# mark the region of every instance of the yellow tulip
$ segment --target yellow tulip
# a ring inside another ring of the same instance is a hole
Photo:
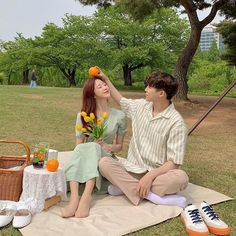
[[[82,128],[81,131],[83,132],[87,132],[87,129],[86,128]]]
[[[94,113],[90,113],[90,119],[93,120],[95,119],[95,117]]]
[[[76,131],[81,131],[82,127],[82,126],[78,124],[78,125],[75,126]]]
[[[97,120],[97,125],[100,126],[102,125],[102,120],[100,119]]]
[[[104,120],[105,119],[109,116],[108,115],[107,112],[103,112],[102,116]]]
[[[84,116],[86,117],[83,117],[85,122],[87,123],[91,121],[90,117],[88,116]]]
[[[83,117],[87,116],[87,113],[83,111],[81,113],[82,118]]]

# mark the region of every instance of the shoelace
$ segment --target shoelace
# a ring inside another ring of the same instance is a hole
[[[218,221],[219,218],[210,206],[205,206],[201,208],[203,209],[203,211],[209,216],[211,220],[217,219]]]
[[[195,210],[188,210],[190,216],[193,223],[199,223],[203,222],[202,218],[201,217],[198,209],[193,209]]]

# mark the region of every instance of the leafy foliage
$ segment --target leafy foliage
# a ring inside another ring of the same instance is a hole
[[[188,79],[189,91],[192,93],[198,94],[217,95],[221,94],[228,85],[235,79],[236,75],[236,69],[233,67],[228,67],[226,62],[221,60],[220,51],[216,47],[215,43],[213,43],[209,51],[198,51],[193,61],[190,71]]]
[[[196,52],[200,41],[200,37],[202,29],[207,25],[212,22],[218,11],[229,16],[235,15],[235,4],[236,0],[219,0],[215,1],[199,0],[175,1],[169,0],[166,1],[162,0],[138,0],[140,1],[132,0],[114,0],[115,3],[123,6],[125,11],[132,15],[134,19],[141,20],[145,19],[146,16],[151,14],[157,9],[165,7],[176,7],[188,15],[189,22],[191,26],[191,30],[189,40],[186,46],[180,54],[176,63],[174,75],[179,81],[179,89],[176,98],[186,100],[187,98],[188,87],[187,84],[187,76],[189,67]],[[211,8],[209,14],[204,19],[200,21],[198,17],[198,10],[203,10],[207,8]],[[84,0],[80,2],[85,3],[89,1]],[[99,2],[97,1],[93,1],[94,3]]]
[[[130,73],[137,69],[148,66],[156,69],[173,67],[173,63],[176,59],[176,55],[181,51],[186,41],[186,38],[188,27],[185,21],[179,18],[176,12],[170,9],[163,9],[160,11],[155,11],[151,16],[147,17],[144,21],[140,22],[134,20],[128,15],[122,12],[120,8],[116,7],[110,7],[106,9],[100,9],[95,16],[96,28],[101,29],[101,36],[111,61],[110,65],[113,69],[117,65],[121,65],[123,69],[123,73]]]
[[[226,45],[226,49],[224,54],[223,57],[225,59],[232,65],[236,65],[236,26],[236,22],[234,21],[223,21],[217,25],[217,29],[222,35],[224,39],[224,44]]]
[[[63,18],[63,26],[59,27],[52,23],[49,23],[44,27],[41,35],[33,39],[26,39],[20,35],[15,41],[7,42],[2,42],[2,51],[0,54],[0,64],[1,70],[7,75],[17,73],[17,76],[11,77],[15,84],[19,84],[19,79],[23,70],[27,72],[26,77],[29,76],[29,70],[37,66],[38,84],[43,85],[71,86],[82,85],[83,81],[87,76],[87,68],[93,65],[97,65],[108,70],[123,70],[123,74],[117,73],[116,78],[125,77],[125,70],[128,70],[131,80],[131,72],[143,67],[158,68],[167,69],[173,67],[176,56],[185,45],[188,27],[185,21],[179,18],[176,12],[170,9],[163,9],[146,18],[143,22],[134,21],[129,15],[122,12],[120,8],[116,7],[109,7],[105,10],[101,8],[93,17],[86,17],[67,15]]]
[[[8,84],[10,84],[11,76],[15,74],[19,71],[27,76],[28,76],[29,70],[33,65],[33,55],[31,50],[32,48],[32,41],[29,37],[29,39],[24,38],[21,34],[18,34],[14,41],[2,42],[1,41],[0,48],[0,70],[5,73],[5,74],[8,78]],[[24,79],[19,83],[26,83],[28,82],[27,77],[25,81],[23,80],[26,78],[22,78]]]

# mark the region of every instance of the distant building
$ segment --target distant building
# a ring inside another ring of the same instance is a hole
[[[222,35],[215,31],[213,27],[205,27],[202,32],[201,34],[200,43],[200,47],[202,51],[208,51],[211,46],[212,42],[215,41],[219,50],[223,50],[224,48],[223,40]]]

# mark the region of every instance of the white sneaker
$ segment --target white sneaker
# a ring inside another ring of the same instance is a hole
[[[194,205],[190,205],[186,207],[185,208],[181,214],[181,219],[183,222],[185,226],[187,232],[189,236],[209,236],[209,232],[207,227],[204,222],[201,216],[200,215],[198,208]]]
[[[229,235],[230,233],[230,229],[226,223],[225,223],[221,220],[219,218],[213,210],[211,206],[207,203],[205,201],[201,203],[199,211],[208,228],[209,232],[210,232],[217,235]]]
[[[14,215],[16,211],[16,204],[8,202],[9,203],[5,202],[3,204],[3,201],[0,205],[0,227],[3,227],[9,224],[13,219]]]
[[[12,224],[14,228],[21,228],[27,226],[29,224],[30,224],[32,217],[31,212],[29,210],[28,206],[21,203],[17,208],[17,210],[13,219],[13,223]]]

